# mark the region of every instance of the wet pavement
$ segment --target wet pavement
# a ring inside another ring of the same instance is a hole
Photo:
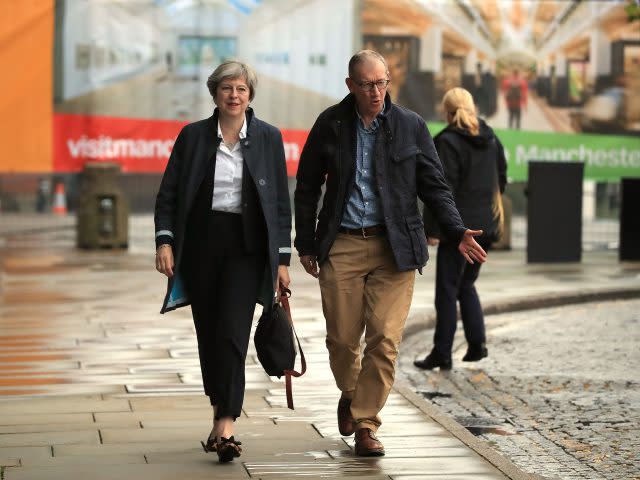
[[[472,432],[493,445],[522,469],[549,478],[576,479],[640,479],[640,384],[637,373],[640,369],[640,299],[610,302],[600,302],[491,316],[487,318],[489,357],[477,363],[460,362],[466,348],[463,336],[459,335],[455,342],[454,369],[450,372],[423,372],[411,367],[412,357],[423,352],[433,331],[422,332],[406,338],[400,362],[402,372],[416,390]]]
[[[213,456],[204,454],[198,442],[210,432],[210,408],[202,390],[193,326],[188,309],[161,315],[157,314],[166,284],[153,268],[153,228],[151,216],[132,217],[129,251],[79,251],[74,248],[74,228],[31,228],[27,234],[16,230],[3,235],[0,247],[2,265],[0,291],[0,461],[5,479],[114,478],[215,478],[388,478],[408,480],[423,478],[464,479],[531,478],[439,411],[400,380],[382,413],[383,423],[379,433],[388,453],[381,459],[364,459],[353,456],[353,438],[340,437],[334,419],[339,395],[330,372],[324,342],[324,328],[317,285],[297,264],[292,267],[292,311],[309,365],[308,374],[294,381],[295,411],[286,410],[283,381],[266,376],[251,350],[247,363],[247,396],[237,430],[246,452],[234,465],[218,465]],[[489,309],[516,308],[534,300],[548,302],[579,301],[586,295],[640,295],[640,264],[618,264],[614,252],[586,253],[583,263],[566,266],[526,266],[523,250],[509,252],[493,252],[478,285]],[[417,282],[407,333],[408,337],[429,327],[433,317],[433,265],[429,265]]]

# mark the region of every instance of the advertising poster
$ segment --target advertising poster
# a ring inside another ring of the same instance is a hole
[[[640,86],[640,24],[634,2],[506,1],[470,1],[466,2],[426,1],[401,2],[386,9],[386,15],[375,13],[389,4],[378,0],[365,0],[363,4],[362,19],[363,47],[377,50],[387,58],[393,84],[389,90],[394,100],[420,113],[427,121],[433,134],[443,127],[444,114],[440,102],[445,92],[453,87],[462,86],[472,93],[480,114],[496,131],[506,149],[510,181],[525,181],[527,177],[527,161],[534,160],[585,162],[585,179],[600,181],[615,181],[624,176],[640,176],[640,98],[636,93]]]
[[[420,113],[435,134],[444,118],[440,103],[445,91],[459,85],[472,92],[480,114],[497,130],[508,152],[510,181],[526,181],[527,161],[568,159],[586,163],[586,179],[613,182],[623,176],[640,176],[640,26],[640,14],[634,1],[496,0],[146,0],[126,1],[49,0],[41,2],[18,2],[11,29],[3,29],[3,62],[18,63],[34,42],[45,46],[41,58],[34,53],[35,69],[19,69],[2,104],[6,118],[17,118],[4,128],[5,141],[27,145],[23,123],[30,123],[39,140],[19,150],[19,158],[4,158],[0,163],[0,172],[40,172],[74,174],[88,161],[117,161],[125,174],[162,174],[176,136],[183,124],[210,116],[214,107],[205,82],[220,61],[237,57],[253,66],[260,79],[253,105],[256,115],[282,129],[290,176],[294,176],[302,146],[318,112],[344,98],[348,58],[360,48],[373,48],[387,57],[391,82],[388,90],[393,100]],[[20,31],[31,31],[39,39],[23,40]]]
[[[183,124],[211,116],[214,105],[205,83],[215,67],[224,60],[236,58],[246,61],[258,72],[259,84],[252,106],[259,117],[278,126],[282,130],[290,175],[295,175],[298,159],[308,131],[318,112],[343,97],[346,65],[354,50],[354,35],[360,21],[354,0],[301,1],[297,0],[221,1],[158,0],[133,2],[65,0],[56,7],[56,71],[53,140],[53,171],[78,172],[86,161],[117,161],[125,173],[161,173],[164,169],[174,140]]]

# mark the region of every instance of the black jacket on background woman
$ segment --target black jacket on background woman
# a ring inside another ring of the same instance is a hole
[[[496,202],[504,191],[507,179],[506,174],[507,166],[503,146],[492,130],[482,119],[478,119],[480,124],[479,134],[475,136],[467,131],[450,125],[435,136],[434,142],[445,172],[445,177],[453,192],[456,205],[464,223],[468,228],[484,230],[483,237],[495,240],[499,225]],[[425,207],[424,214],[425,228],[428,236],[441,238],[441,232],[430,211]],[[445,236],[442,240],[449,240]]]
[[[249,252],[262,247],[266,235],[268,247],[267,257],[268,261],[263,277],[261,293],[257,301],[268,306],[272,297],[279,265],[289,265],[291,252],[291,212],[287,180],[285,156],[280,130],[254,117],[252,110],[247,109],[247,137],[240,141],[244,162],[242,193],[242,213],[245,247]],[[187,225],[199,191],[207,173],[207,168],[213,161],[215,170],[216,153],[220,140],[217,135],[217,108],[212,117],[186,125],[177,137],[156,199],[155,216],[156,243],[169,243],[173,245],[175,263],[174,276],[168,280],[167,292],[162,306],[161,313],[189,304],[188,292],[184,291],[180,276],[184,273],[182,269],[188,232],[195,236],[203,219],[195,219]],[[211,182],[213,172],[208,171]],[[206,193],[210,198],[210,189]]]

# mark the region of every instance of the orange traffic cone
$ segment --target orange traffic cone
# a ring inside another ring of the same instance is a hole
[[[64,183],[57,183],[55,189],[52,208],[52,213],[59,215],[65,215],[67,212],[66,201],[66,197]]]

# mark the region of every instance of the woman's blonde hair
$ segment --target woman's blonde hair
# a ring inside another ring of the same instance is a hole
[[[451,114],[452,118],[451,123],[460,129],[468,130],[473,136],[478,135],[479,131],[479,123],[476,114],[476,109],[471,93],[465,89],[456,87],[446,92],[442,101],[444,111]]]

